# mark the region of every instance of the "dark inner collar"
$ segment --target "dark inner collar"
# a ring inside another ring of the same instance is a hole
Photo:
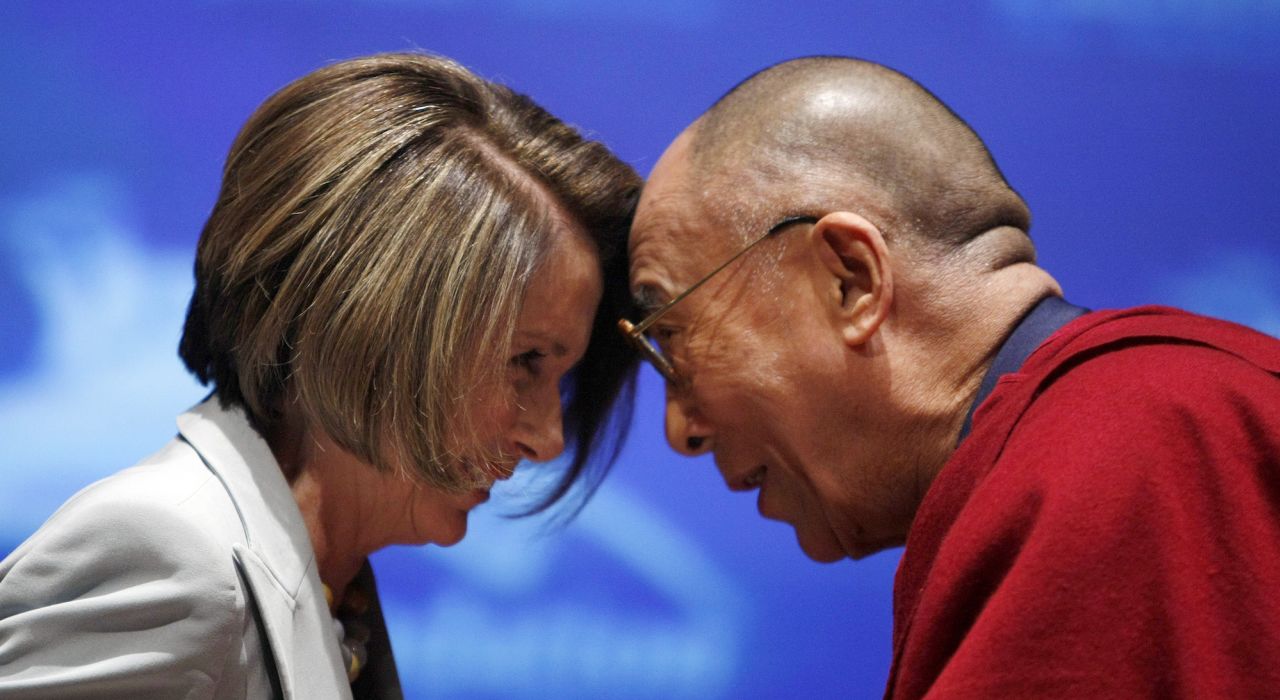
[[[1022,318],[1002,345],[982,381],[978,392],[967,413],[958,441],[962,442],[971,430],[973,415],[994,389],[998,379],[1005,374],[1017,371],[1031,353],[1051,335],[1069,322],[1089,312],[1089,310],[1072,304],[1057,296],[1050,296],[1040,301]]]

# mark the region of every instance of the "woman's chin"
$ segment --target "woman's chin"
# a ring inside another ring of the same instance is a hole
[[[459,527],[455,528],[450,531],[439,534],[431,539],[431,543],[441,547],[450,547],[461,541],[465,536],[467,529],[465,514],[462,516],[463,522]]]
[[[420,544],[432,544],[442,547],[450,547],[461,541],[467,533],[468,522],[468,511],[455,511],[442,518],[438,518],[429,532],[425,533]]]
[[[477,506],[489,500],[489,489],[476,489],[460,497],[453,507],[431,518],[432,526],[424,539],[423,545],[428,543],[443,547],[450,547],[461,541],[465,536],[467,532],[469,514]]]

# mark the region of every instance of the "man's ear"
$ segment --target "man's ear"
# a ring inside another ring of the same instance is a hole
[[[833,277],[833,284],[838,285],[839,307],[836,312],[844,341],[849,346],[862,346],[870,340],[888,315],[893,299],[893,278],[889,252],[879,229],[863,217],[851,212],[833,212],[819,220],[811,231],[811,239],[825,268]]]

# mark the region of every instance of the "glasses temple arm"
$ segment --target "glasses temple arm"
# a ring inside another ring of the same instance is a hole
[[[677,296],[652,313],[639,324],[634,326],[634,332],[643,333],[659,319],[672,307],[708,281],[719,272],[774,233],[777,229],[772,229],[749,244]]]

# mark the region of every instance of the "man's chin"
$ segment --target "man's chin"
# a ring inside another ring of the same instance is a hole
[[[859,560],[903,544],[895,540],[885,540],[880,542],[854,542],[850,543],[846,542],[843,547],[846,556],[853,560]]]
[[[813,561],[820,563],[832,563],[851,556],[841,548],[838,542],[823,537],[821,542],[816,542],[811,538],[803,536],[797,531],[797,541],[804,554]]]

